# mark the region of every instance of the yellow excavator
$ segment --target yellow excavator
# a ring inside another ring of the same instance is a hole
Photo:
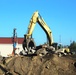
[[[24,35],[24,40],[22,45],[23,45],[24,54],[26,52],[28,55],[30,51],[31,50],[35,50],[33,53],[36,52],[37,49],[44,47],[46,45],[39,46],[37,47],[35,43],[33,37],[32,39],[32,34],[35,27],[36,23],[38,23],[42,29],[43,29],[46,34],[48,40],[48,44],[46,46],[48,45],[49,48],[54,49],[56,50],[57,48],[57,43],[54,43],[53,40],[52,31],[51,30],[45,22],[41,16],[38,12],[37,10],[35,13],[34,11],[34,15],[33,13],[31,20],[30,21],[29,27],[28,25],[28,30],[27,34]]]
[[[32,50],[32,48],[37,49],[39,47],[36,47],[36,45],[33,38],[32,39],[32,34],[36,24],[37,22],[39,24],[46,34],[48,41],[48,45],[51,46],[54,44],[52,34],[52,32],[48,26],[38,12],[37,10],[35,13],[34,11],[34,15],[33,13],[31,20],[30,21],[29,27],[28,25],[28,30],[27,34],[24,35],[23,48],[24,50],[28,51],[31,47]],[[27,49],[28,50],[26,50],[26,49]]]

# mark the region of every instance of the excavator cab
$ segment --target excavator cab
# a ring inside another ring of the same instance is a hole
[[[58,48],[58,43],[53,43],[52,45],[55,49],[56,51]]]

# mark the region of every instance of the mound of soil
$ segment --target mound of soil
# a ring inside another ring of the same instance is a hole
[[[69,56],[59,57],[55,54],[51,55],[47,55],[43,57],[39,56],[17,56],[11,57],[6,59],[5,61],[4,68],[1,63],[1,65],[7,72],[5,73],[6,72],[5,71],[1,69],[1,67],[0,68],[0,75],[4,75],[2,74],[9,75],[76,75],[76,60]]]

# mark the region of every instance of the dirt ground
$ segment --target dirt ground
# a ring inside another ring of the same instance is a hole
[[[71,57],[72,56],[68,56],[58,57],[58,55],[54,54],[52,55],[47,55],[42,57],[40,56],[16,56],[7,58],[0,63],[0,75],[76,75],[76,59]]]

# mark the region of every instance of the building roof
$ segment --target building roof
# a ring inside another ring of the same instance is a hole
[[[11,37],[0,37],[0,44],[13,44],[13,40],[12,42],[13,38]],[[24,39],[25,38],[17,38],[18,44],[22,44],[22,43]]]

